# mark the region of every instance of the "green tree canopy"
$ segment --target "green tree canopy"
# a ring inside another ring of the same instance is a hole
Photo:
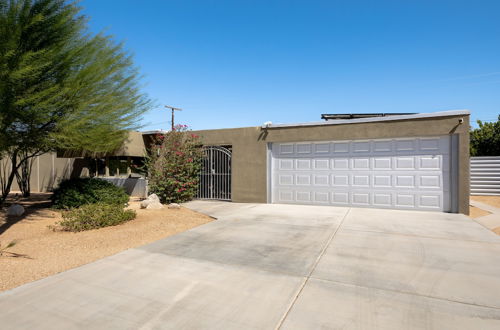
[[[141,115],[152,106],[147,96],[140,91],[140,78],[129,54],[110,37],[102,34],[93,35],[87,29],[85,17],[79,14],[80,9],[75,3],[62,0],[0,0],[0,152],[11,161],[13,170],[3,184],[7,186],[24,162],[37,155],[58,148],[77,150],[88,154],[109,152],[120,146],[126,136],[126,131],[136,128]]]
[[[471,156],[500,156],[500,114],[496,122],[483,122],[479,120],[477,121],[479,128],[471,130],[470,135],[470,150]]]

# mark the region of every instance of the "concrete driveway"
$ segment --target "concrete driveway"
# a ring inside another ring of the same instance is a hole
[[[213,222],[145,246],[129,250],[84,266],[40,280],[0,294],[0,326],[4,329],[341,329],[500,329],[500,238],[465,216],[441,213],[292,205],[245,204],[196,201],[186,206],[219,218]]]

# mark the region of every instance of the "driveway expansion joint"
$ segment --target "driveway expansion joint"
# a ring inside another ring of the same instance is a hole
[[[431,236],[427,236],[416,234],[403,233],[378,230],[355,229],[349,228],[344,228],[343,231],[355,232],[359,232],[379,234],[385,234],[389,235],[402,236],[420,238],[430,239],[437,240],[444,240],[464,242],[477,243],[485,244],[500,245],[500,238],[497,242],[465,239],[456,239],[444,237]]]
[[[318,277],[310,276],[311,279],[320,281],[329,282],[333,283],[347,286],[364,288],[396,293],[402,294],[422,297],[436,300],[443,301],[465,305],[498,310],[500,311],[500,307],[491,306],[487,305],[467,302],[455,300],[439,297],[412,292],[401,290],[391,289],[365,285],[349,283],[327,279]]]
[[[351,209],[352,208],[348,208],[336,229],[333,232],[327,240],[324,246],[308,274],[304,279],[302,284],[299,288],[296,295],[295,295],[287,309],[275,328],[277,330],[281,328],[284,322],[303,290],[308,281],[311,277],[318,264],[328,248],[347,217]]]

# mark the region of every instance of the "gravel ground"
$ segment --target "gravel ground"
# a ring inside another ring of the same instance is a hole
[[[77,233],[54,231],[48,228],[62,219],[60,213],[45,207],[48,194],[34,196],[31,201],[20,202],[28,207],[25,217],[18,218],[7,218],[4,209],[0,213],[0,244],[3,246],[15,239],[18,243],[8,251],[24,255],[20,257],[0,256],[0,291],[4,291],[29,282],[88,263],[124,250],[146,244],[209,222],[214,219],[184,208],[178,209],[140,210],[138,201],[132,201],[129,207],[137,210],[137,218],[121,225]]]
[[[485,203],[497,208],[500,208],[500,196],[471,196],[470,198],[475,201]]]
[[[500,196],[470,196],[471,200],[475,200],[475,201],[490,205],[497,208],[500,208]],[[487,213],[482,215],[473,216],[472,211],[470,216],[473,218],[479,217],[485,215],[492,214],[489,212],[485,211],[481,209],[476,208],[476,209]],[[500,227],[496,227],[491,230],[496,233],[498,235],[500,235]]]
[[[491,213],[487,211],[480,208],[475,207],[470,205],[469,212],[470,210],[469,217],[474,219],[480,217],[485,216],[491,214]]]

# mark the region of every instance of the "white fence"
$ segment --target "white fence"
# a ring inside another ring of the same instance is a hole
[[[471,177],[470,179],[471,195],[500,195],[500,156],[493,157],[471,157],[470,166]]]

